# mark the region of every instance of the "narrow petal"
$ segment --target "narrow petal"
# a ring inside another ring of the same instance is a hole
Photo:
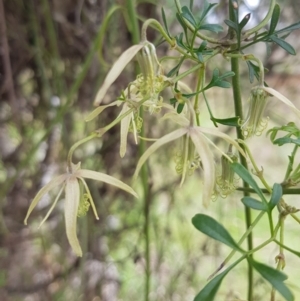
[[[24,221],[24,224],[27,225],[27,221],[29,216],[37,204],[43,196],[47,194],[50,190],[57,186],[61,185],[66,179],[67,175],[65,174],[58,176],[53,179],[46,185],[42,188],[40,190],[35,197],[30,205]]]
[[[283,95],[277,91],[269,87],[263,87],[264,90],[268,93],[274,96],[290,107],[298,116],[300,116],[300,112],[290,100]]]
[[[143,43],[138,45],[135,45],[131,47],[124,52],[122,54],[115,63],[110,70],[105,79],[103,84],[99,90],[96,96],[94,103],[95,106],[99,105],[104,97],[106,93],[109,88],[114,82],[118,77],[125,67],[134,57],[140,49],[144,47]]]
[[[188,129],[186,128],[183,128],[176,130],[164,136],[159,139],[149,147],[141,157],[138,162],[133,178],[134,179],[136,179],[140,170],[142,166],[151,155],[159,148],[165,144],[177,139],[181,137],[187,133]]]
[[[191,128],[189,133],[191,138],[200,157],[203,168],[203,190],[202,197],[204,206],[207,207],[211,199],[215,184],[215,167],[212,153],[205,138],[202,133],[201,133],[194,128]]]
[[[127,147],[127,139],[130,123],[133,113],[131,113],[123,118],[120,123],[120,156],[123,157],[124,157]],[[130,109],[127,104],[124,104],[124,105],[119,115],[119,116],[125,113]]]
[[[173,111],[165,114],[160,120],[161,121],[168,119],[170,119],[177,124],[183,127],[185,127],[189,126],[190,121],[182,114],[178,114],[173,107]]]
[[[230,144],[232,144],[246,159],[246,155],[244,151],[238,143],[237,141],[236,141],[226,134],[221,132],[218,130],[213,128],[195,127],[198,130],[203,133],[204,133],[222,138]],[[227,156],[227,155],[218,148],[217,148],[215,144],[213,143],[216,148],[222,153],[220,154]]]
[[[70,176],[66,183],[65,196],[65,224],[67,237],[70,244],[73,250],[77,256],[82,256],[82,252],[77,236],[77,215],[80,198],[80,189],[78,181],[75,176]]]
[[[122,101],[115,101],[107,105],[100,106],[98,107],[89,114],[85,119],[86,122],[88,122],[95,118],[97,116],[101,113],[108,107],[114,106],[118,105],[122,103]]]
[[[51,213],[56,205],[62,193],[64,188],[66,187],[62,186],[59,192],[52,205],[48,211],[46,215],[40,224],[38,228],[40,228],[43,224],[48,218]]]
[[[95,180],[104,182],[105,183],[115,186],[135,196],[136,197],[138,197],[137,193],[129,186],[123,182],[113,177],[106,174],[89,170],[81,169],[77,174],[76,176]]]

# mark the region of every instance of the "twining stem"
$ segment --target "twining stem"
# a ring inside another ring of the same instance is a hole
[[[144,164],[141,170],[141,175],[143,192],[144,210],[144,229],[145,251],[145,283],[144,300],[149,301],[150,289],[151,281],[151,273],[150,264],[151,260],[150,253],[150,200],[151,202],[150,195],[151,195],[148,180],[148,168],[146,164]],[[136,9],[134,3],[136,2],[133,0],[127,0],[127,9],[130,21],[131,21],[131,27],[132,41],[134,44],[138,44],[140,39],[138,22]],[[139,143],[139,155],[141,156],[145,152],[146,146],[146,142],[142,139]],[[143,125],[140,134],[141,136],[145,136],[144,127]],[[144,110],[140,109],[140,117],[143,118],[143,111]],[[146,38],[146,32],[142,33]],[[164,32],[163,28],[159,32]],[[143,28],[147,28],[147,26],[144,25]]]
[[[81,145],[99,136],[97,132],[95,132],[89,135],[89,136],[82,139],[78,141],[74,144],[73,145],[70,149],[68,153],[67,160],[67,164],[69,172],[72,172],[72,159],[74,151]]]
[[[236,74],[232,78],[232,86],[234,101],[235,115],[239,117],[242,121],[243,117],[242,100],[240,86],[240,79],[239,62],[239,58],[231,58],[231,70]],[[247,301],[253,301],[253,270],[252,266],[248,263],[248,288]],[[245,215],[246,225],[247,231],[251,226],[251,209],[245,205]],[[229,1],[229,16],[231,21],[234,21],[235,15],[234,7],[232,5],[231,1]],[[247,237],[248,251],[253,250],[253,242],[252,231]],[[248,165],[245,157],[240,154],[240,161],[243,166],[248,170]],[[244,139],[242,132],[240,127],[236,127],[237,137],[242,140]],[[243,188],[249,188],[249,184],[243,181]],[[248,196],[250,195],[247,191],[243,191],[244,196]],[[243,145],[240,146],[243,148]]]
[[[267,25],[267,24],[271,18],[273,13],[274,8],[276,3],[276,0],[271,0],[270,3],[268,12],[264,19],[256,26],[251,29],[246,31],[243,36],[244,38],[249,36],[257,32],[262,28]]]

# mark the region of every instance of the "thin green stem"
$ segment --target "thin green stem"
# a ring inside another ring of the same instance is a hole
[[[231,70],[236,74],[232,78],[232,85],[234,101],[235,115],[243,119],[242,99],[241,94],[240,82],[239,59],[237,58],[231,58]],[[247,301],[253,301],[253,270],[252,266],[248,263],[248,288]],[[245,205],[245,211],[246,229],[248,230],[251,226],[252,222],[251,221],[251,209]],[[253,250],[253,240],[252,233],[251,231],[247,237],[248,250]],[[235,15],[234,9],[230,1],[229,2],[229,16],[231,21],[234,21],[234,13]],[[247,162],[245,157],[240,154],[240,161],[243,166],[248,170]],[[242,132],[240,127],[236,127],[237,138],[243,140]],[[249,188],[249,184],[243,181],[243,188]],[[249,192],[243,191],[244,196],[249,196]]]
[[[267,212],[263,212],[262,210],[256,218],[251,225],[243,235],[238,242],[238,245],[241,246],[241,245],[248,236],[253,230],[254,228],[258,223],[264,215]],[[236,250],[232,250],[230,253],[221,264],[217,270],[208,278],[208,280],[212,278],[221,270],[225,267],[225,266],[231,259],[235,254],[236,252]]]
[[[145,251],[145,283],[144,300],[149,301],[150,290],[151,282],[151,271],[150,264],[151,260],[150,253],[150,194],[150,189],[148,181],[148,168],[146,164],[144,164],[141,170],[141,175],[143,192],[144,208],[144,229]],[[137,14],[134,4],[134,0],[127,0],[127,7],[129,16],[131,23],[132,42],[137,45],[140,39],[138,23]],[[146,147],[146,142],[142,139],[139,144],[139,153],[140,157],[145,151]],[[144,127],[143,125],[140,135],[145,137]],[[142,38],[146,40],[146,29],[145,30],[143,34]],[[140,117],[143,118],[143,110],[140,109]],[[147,27],[144,22],[143,28],[148,28]],[[163,28],[161,32],[164,32]]]
[[[98,137],[98,133],[95,132],[89,135],[89,136],[82,139],[73,144],[73,145],[70,149],[68,153],[67,160],[67,165],[70,172],[71,172],[72,168],[72,157],[75,150],[81,145],[97,137]]]

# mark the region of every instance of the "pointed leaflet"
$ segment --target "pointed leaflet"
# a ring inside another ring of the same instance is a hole
[[[285,50],[290,54],[292,55],[296,55],[296,52],[294,48],[288,43],[282,39],[277,37],[278,36],[272,35],[270,37],[271,40]]]
[[[239,176],[252,187],[255,191],[260,197],[263,202],[266,203],[266,200],[261,190],[255,181],[252,176],[244,166],[237,162],[236,162],[231,165],[231,166],[237,175]]]
[[[134,57],[138,52],[138,51],[144,47],[143,43],[138,45],[135,45],[129,48],[124,52],[122,54],[114,64],[112,67],[104,80],[103,84],[97,93],[96,98],[94,102],[95,107],[96,106],[100,104],[110,86],[111,86],[121,73],[126,66]]]
[[[73,175],[68,178],[65,190],[66,194],[65,201],[65,208],[64,212],[65,216],[65,224],[67,237],[70,244],[73,250],[77,256],[82,256],[82,252],[77,236],[77,216],[80,197],[80,190],[78,180]]]
[[[194,299],[194,301],[213,301],[216,294],[224,278],[228,273],[232,267],[230,266],[224,271],[212,279],[199,293]]]
[[[280,14],[280,6],[277,4],[276,4],[273,11],[271,19],[270,26],[269,30],[268,35],[272,35],[274,32],[278,23]]]
[[[229,233],[224,227],[211,217],[203,214],[197,214],[192,218],[192,222],[196,229],[210,237],[225,244],[231,248],[235,250],[237,250],[241,252],[244,252],[233,239]]]
[[[257,200],[251,197],[247,196],[242,198],[242,202],[245,206],[255,210],[266,211],[268,209],[266,205],[260,201]]]
[[[250,263],[259,274],[272,285],[274,289],[278,291],[285,299],[287,301],[294,301],[294,297],[289,289],[284,283],[284,282],[287,278],[287,276],[283,273],[271,267],[255,261],[253,260],[249,260]]]
[[[274,183],[272,191],[272,193],[270,201],[268,205],[269,208],[272,212],[272,210],[279,202],[282,196],[282,186],[280,184]]]

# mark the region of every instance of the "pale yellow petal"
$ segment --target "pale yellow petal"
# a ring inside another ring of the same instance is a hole
[[[125,155],[127,147],[127,138],[129,130],[130,122],[132,118],[133,113],[131,113],[123,118],[120,123],[120,156],[123,157]],[[124,104],[124,105],[119,115],[119,116],[124,114],[125,113],[130,109],[127,104]]]
[[[136,197],[138,197],[137,193],[129,186],[123,182],[113,177],[103,173],[97,172],[90,170],[80,169],[82,170],[78,171],[77,176],[80,177],[91,179],[104,182],[105,183],[115,186],[135,196]]]
[[[263,87],[264,90],[268,93],[274,96],[281,101],[287,105],[299,116],[300,116],[300,112],[292,102],[287,98],[283,95],[277,91],[269,87]]]
[[[159,148],[165,144],[166,144],[181,137],[187,133],[187,128],[183,128],[176,130],[164,136],[159,139],[149,147],[141,157],[138,162],[133,178],[136,179],[140,170],[142,166],[153,153]]]
[[[207,207],[211,199],[215,184],[215,167],[212,153],[204,136],[199,131],[192,127],[189,132],[191,138],[200,157],[203,169],[203,189],[202,198],[204,206]]]
[[[95,106],[99,105],[104,97],[106,93],[109,88],[114,82],[118,77],[125,67],[134,57],[140,49],[144,47],[143,43],[138,45],[135,45],[131,47],[124,52],[122,54],[115,63],[112,67],[104,80],[104,82],[97,94],[94,103]]]
[[[65,195],[65,224],[67,237],[70,244],[73,250],[77,256],[82,256],[82,252],[77,236],[77,217],[78,209],[80,198],[80,189],[78,181],[75,176],[70,176],[66,182]]]
[[[24,221],[25,225],[27,225],[27,220],[29,216],[37,204],[43,196],[47,194],[50,190],[57,186],[61,185],[66,179],[67,175],[65,174],[58,176],[53,179],[46,185],[42,188],[40,190],[35,197],[30,205]]]
[[[246,155],[244,151],[241,147],[236,140],[232,139],[231,137],[226,134],[219,131],[218,129],[201,127],[195,127],[197,130],[203,133],[219,137],[223,139],[234,146],[246,159]],[[213,142],[213,144],[222,154],[223,155],[228,156],[218,148],[217,148],[215,144]]]
[[[85,119],[86,122],[90,121],[100,114],[101,113],[107,108],[109,107],[118,105],[122,103],[121,101],[115,101],[107,105],[100,106],[98,107],[89,114]]]
[[[62,186],[59,192],[52,205],[48,211],[46,215],[42,221],[41,222],[38,228],[40,228],[43,224],[48,218],[56,205],[64,189],[64,186]]]

